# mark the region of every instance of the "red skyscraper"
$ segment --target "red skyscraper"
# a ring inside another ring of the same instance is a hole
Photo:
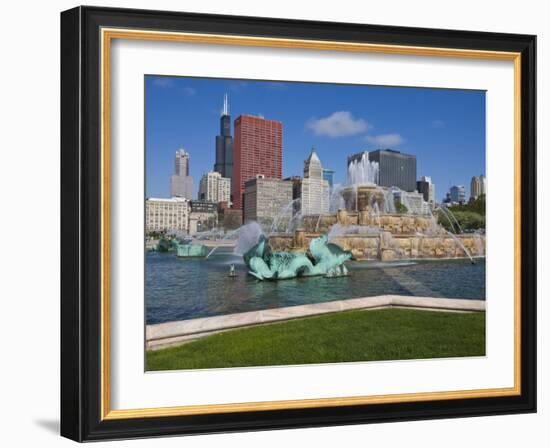
[[[282,179],[282,122],[270,120],[255,116],[241,115],[234,121],[234,148],[232,190],[233,204],[234,208],[243,208],[243,197],[246,181],[254,178],[258,175],[264,175],[265,177]]]

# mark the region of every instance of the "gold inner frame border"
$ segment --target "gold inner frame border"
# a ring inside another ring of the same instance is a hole
[[[521,192],[521,53],[463,49],[314,40],[272,38],[176,32],[164,32],[133,29],[101,28],[101,140],[101,263],[101,382],[101,420],[162,417],[238,412],[297,409],[441,400],[512,396],[521,394]],[[110,59],[111,42],[115,39],[122,39],[263,47],[371,53],[513,61],[514,65],[514,286],[514,387],[501,388],[343,397],[271,401],[126,409],[111,409],[110,364],[110,178],[110,125]]]

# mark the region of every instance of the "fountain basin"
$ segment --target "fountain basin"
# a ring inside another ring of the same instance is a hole
[[[434,216],[408,215],[393,213],[375,214],[372,209],[355,212],[342,209],[338,213],[319,215],[306,216],[302,218],[301,227],[305,232],[319,234],[328,233],[335,224],[343,226],[368,226],[396,234],[403,234],[408,235],[418,233],[426,233],[431,228],[436,225]]]
[[[343,197],[346,210],[350,211],[367,210],[375,207],[382,212],[386,211],[390,211],[394,209],[393,202],[393,194],[387,189],[374,185],[356,185],[354,186],[345,187],[342,191],[342,197]]]
[[[458,258],[468,258],[461,245],[456,242],[455,237],[464,246],[473,257],[480,257],[485,256],[485,236],[476,234],[467,234],[451,236],[447,235],[421,236],[414,234],[407,235],[403,234],[398,235],[383,231],[376,235],[370,234],[351,234],[332,237],[330,241],[338,245],[344,250],[351,252],[354,260],[370,260],[389,261],[403,259],[435,259]],[[319,236],[319,234],[306,232],[300,239],[296,238],[292,235],[271,235],[268,242],[275,251],[302,251],[306,250],[311,240]],[[300,247],[296,244],[303,241]]]

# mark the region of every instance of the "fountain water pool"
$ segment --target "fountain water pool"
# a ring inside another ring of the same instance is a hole
[[[169,253],[146,252],[145,291],[147,324],[157,323],[217,315],[352,298],[391,294],[472,299],[485,299],[485,263],[482,259],[475,265],[471,265],[468,260],[454,259],[382,262],[378,260],[366,261],[347,261],[346,265],[350,272],[350,276],[334,278],[317,277],[313,278],[299,277],[277,282],[258,281],[255,277],[246,274],[247,268],[243,263],[242,257],[234,253],[232,248],[224,247],[214,252],[209,259],[197,258],[182,260]],[[236,278],[227,278],[231,263],[235,265]]]

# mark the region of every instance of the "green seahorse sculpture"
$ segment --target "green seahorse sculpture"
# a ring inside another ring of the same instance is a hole
[[[260,280],[273,280],[286,279],[304,276],[319,276],[336,277],[348,275],[348,271],[344,263],[353,256],[350,251],[345,251],[337,245],[328,242],[328,237],[325,235],[311,240],[308,253],[296,252],[274,252],[269,245],[267,239],[264,235],[260,235],[258,243],[242,256],[251,274]]]

